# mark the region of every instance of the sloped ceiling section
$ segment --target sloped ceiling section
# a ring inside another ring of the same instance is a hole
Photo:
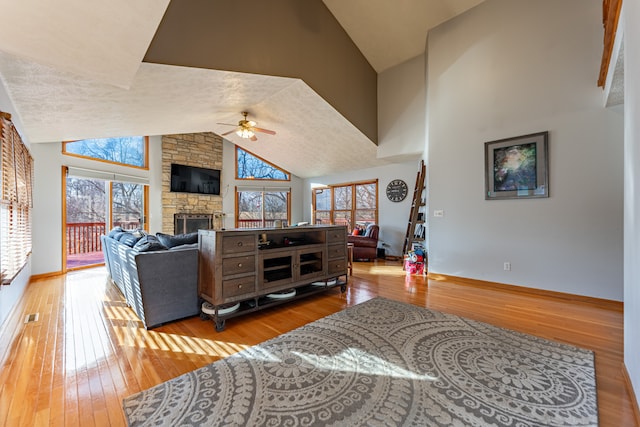
[[[126,88],[130,85],[170,0],[112,0],[101,2],[81,0],[46,1],[40,0],[0,0],[0,9],[2,13],[2,23],[0,27],[0,49],[4,52],[34,60],[40,63],[98,81]]]
[[[377,144],[377,74],[343,28],[320,0],[280,0],[276,1],[246,0],[239,2],[235,0],[192,0],[171,2],[144,59],[145,62],[296,78],[301,79],[373,142]]]

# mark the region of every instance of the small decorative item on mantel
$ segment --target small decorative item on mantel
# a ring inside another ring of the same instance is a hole
[[[225,222],[226,214],[221,211],[217,211],[213,213],[214,219],[213,229],[216,230],[225,230]]]

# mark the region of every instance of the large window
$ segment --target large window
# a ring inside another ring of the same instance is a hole
[[[69,155],[103,161],[118,164],[148,169],[148,137],[140,136],[134,136],[132,137],[102,138],[100,139],[87,139],[67,142],[63,143],[63,153]]]
[[[314,188],[312,192],[312,196],[315,224],[346,225],[350,232],[356,224],[378,223],[378,180],[366,182],[350,183]]]
[[[287,223],[290,221],[290,188],[243,188],[241,187],[236,189],[236,222],[235,226],[238,228],[257,228],[274,227],[277,220]]]
[[[290,220],[290,188],[276,187],[262,187],[245,186],[236,188],[236,204],[235,227],[240,228],[255,228],[274,227],[277,220],[288,224]],[[290,173],[263,159],[236,146],[236,179],[247,180],[290,181]]]
[[[290,173],[276,166],[261,158],[238,147],[236,147],[236,179],[260,180],[290,181]]]
[[[31,226],[33,161],[31,156],[10,119],[10,115],[6,113],[0,113],[0,246],[0,258],[2,269],[2,283],[10,283],[20,271],[26,263],[32,247]]]

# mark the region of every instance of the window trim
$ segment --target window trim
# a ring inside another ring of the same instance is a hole
[[[267,181],[286,182],[290,182],[292,174],[288,171],[251,152],[250,151],[238,146],[235,146],[235,179],[243,181]],[[238,150],[241,150],[247,153],[263,162],[287,175],[289,179],[258,178],[243,178],[239,177],[239,170],[238,165],[239,159]]]
[[[143,166],[139,166],[108,160],[98,158],[94,157],[77,154],[66,151],[66,144],[81,141],[83,139],[75,140],[62,141],[62,154],[67,156],[91,160],[108,164],[123,166],[138,169],[145,170],[149,170],[149,136],[144,136],[144,151]]]

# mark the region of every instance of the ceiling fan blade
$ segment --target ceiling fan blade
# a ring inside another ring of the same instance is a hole
[[[233,126],[238,126],[237,124],[233,124],[221,123],[215,123],[218,125]]]
[[[250,140],[251,141],[257,141],[257,137],[255,135],[251,137]]]
[[[229,131],[222,134],[219,136],[225,136],[233,133],[236,132],[235,128],[234,130]]]
[[[253,130],[257,132],[260,132],[272,135],[275,135],[276,133],[275,131],[261,128],[257,127],[253,127]]]

